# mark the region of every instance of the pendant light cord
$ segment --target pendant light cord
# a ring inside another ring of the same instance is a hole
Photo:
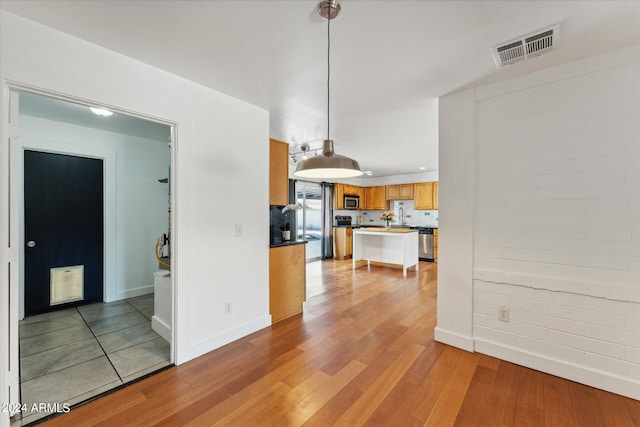
[[[328,42],[327,57],[327,140],[330,140],[330,32],[331,10],[331,6],[328,12],[327,23],[328,21],[327,30],[327,38]]]

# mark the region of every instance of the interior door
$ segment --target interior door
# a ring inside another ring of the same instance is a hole
[[[25,269],[25,316],[64,308],[68,306],[103,301],[104,244],[103,219],[103,160],[25,150],[24,155]]]

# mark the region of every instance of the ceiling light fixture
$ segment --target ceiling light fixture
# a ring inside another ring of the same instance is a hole
[[[304,178],[328,179],[345,178],[361,176],[363,174],[356,160],[341,155],[335,154],[334,149],[333,142],[330,138],[330,25],[331,20],[337,17],[341,9],[340,0],[323,0],[318,3],[316,11],[323,19],[327,20],[327,38],[328,42],[327,57],[327,139],[323,141],[322,155],[306,159],[299,163],[294,173],[294,176]]]
[[[99,108],[90,107],[91,112],[101,117],[109,117],[113,115],[113,112],[110,111],[105,109]]]

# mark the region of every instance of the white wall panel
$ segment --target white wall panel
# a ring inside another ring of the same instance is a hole
[[[464,141],[449,139],[441,128],[441,155],[448,154],[444,161],[458,168],[441,167],[440,246],[466,253],[465,244],[473,244],[473,287],[466,290],[473,295],[473,337],[476,350],[601,388],[640,399],[640,209],[640,45],[596,57],[503,82],[446,96],[440,100],[440,122],[446,124],[455,119],[467,121],[459,126],[473,125],[472,135],[464,134]],[[457,215],[457,228],[472,227],[472,239],[447,241],[446,181],[462,178],[474,183],[471,194],[459,184],[457,197],[472,201],[472,219]],[[444,309],[448,316],[464,316],[463,307],[439,298],[439,313]],[[438,272],[465,268],[441,255]],[[498,321],[498,310],[503,306],[510,310],[509,322]],[[448,148],[444,144],[465,145],[467,154]],[[449,293],[445,283],[439,283],[438,291]],[[461,170],[462,166],[472,169],[472,176]],[[476,153],[470,166],[468,152]]]

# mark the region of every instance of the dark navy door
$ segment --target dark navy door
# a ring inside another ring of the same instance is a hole
[[[104,245],[103,240],[103,160],[26,150],[24,154],[25,250],[25,316],[103,300]],[[81,297],[74,297],[78,292],[78,278],[82,284]],[[54,279],[54,302],[51,301],[52,275]]]

